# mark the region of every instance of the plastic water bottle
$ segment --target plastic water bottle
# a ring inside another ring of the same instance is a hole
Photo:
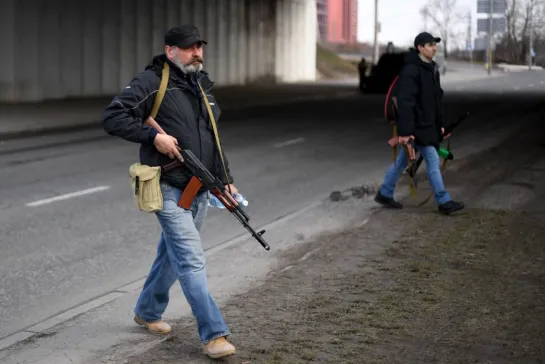
[[[208,202],[208,206],[212,207],[216,207],[221,209],[225,209],[225,207],[214,195],[210,195],[210,198]]]
[[[213,195],[211,195],[208,205],[212,207],[216,207],[221,209],[225,209],[225,206],[221,203],[222,202]],[[234,199],[238,202],[239,206],[244,207],[248,206],[248,202],[244,197],[244,196],[239,193],[234,193],[233,195]]]

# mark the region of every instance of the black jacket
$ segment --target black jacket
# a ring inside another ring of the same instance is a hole
[[[423,145],[433,145],[437,146],[439,142],[443,125],[443,111],[442,106],[443,96],[438,69],[434,62],[427,63],[422,60],[417,52],[411,50],[405,57],[405,63],[400,73],[398,82],[396,86],[397,106],[399,115],[397,124],[398,128],[398,135],[403,136],[414,135],[416,143]]]
[[[155,119],[167,134],[176,138],[181,148],[191,150],[210,172],[219,178],[223,183],[227,183],[206,106],[199,88],[196,82],[197,78],[206,94],[217,122],[220,116],[221,111],[212,93],[213,83],[205,71],[186,75],[163,54],[156,56],[143,72],[137,75],[120,94],[116,96],[102,114],[102,124],[107,133],[140,144],[140,163],[152,166],[160,166],[173,162],[168,156],[158,152],[153,143],[157,131],[143,123],[151,113],[160,82],[164,62],[169,62],[170,74],[166,92]],[[191,177],[190,171],[184,168],[172,170],[162,176],[162,180],[183,190]],[[229,182],[234,182],[224,153]]]

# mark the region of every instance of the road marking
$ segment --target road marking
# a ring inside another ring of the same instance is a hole
[[[528,86],[531,88],[532,87],[534,87],[534,84],[529,84]]]
[[[88,189],[74,192],[45,199],[40,200],[32,202],[26,204],[26,206],[33,207],[39,206],[47,204],[54,202],[68,199],[81,196],[90,194],[106,190],[110,188],[109,186],[100,186]]]
[[[305,140],[305,139],[301,137],[299,138],[293,139],[283,142],[275,144],[274,145],[275,148],[280,148],[296,144],[304,142]]]
[[[520,90],[520,86],[514,86],[514,90]]]

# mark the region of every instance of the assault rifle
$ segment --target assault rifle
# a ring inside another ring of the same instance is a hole
[[[171,170],[184,166],[188,168],[193,174],[178,203],[178,207],[189,209],[196,195],[203,186],[211,192],[239,221],[262,246],[268,251],[270,247],[262,237],[266,230],[256,232],[248,223],[250,218],[243,209],[241,209],[236,201],[227,190],[222,182],[217,177],[213,176],[195,155],[188,149],[183,149],[178,148],[180,152],[176,154],[177,160],[174,161],[161,167],[161,172],[165,173]],[[166,134],[162,128],[151,117],[145,122],[162,134]]]
[[[446,127],[444,132],[441,136],[439,143],[443,141],[445,136],[451,134],[453,130],[457,128],[461,122],[467,118],[471,114],[467,111],[458,117],[457,121],[452,123],[447,127]],[[416,175],[417,171],[423,160],[422,154],[421,154],[416,162],[409,165],[405,171],[410,177],[414,179]],[[454,159],[453,154],[449,150],[442,148],[438,148],[438,153],[442,158],[450,160]]]

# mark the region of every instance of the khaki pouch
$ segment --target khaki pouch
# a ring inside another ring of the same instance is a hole
[[[161,170],[159,166],[154,167],[140,164],[141,163],[134,163],[129,167],[129,172],[131,179],[131,186],[134,194],[135,204],[138,209],[145,212],[157,212],[163,210],[163,198],[160,183]]]

